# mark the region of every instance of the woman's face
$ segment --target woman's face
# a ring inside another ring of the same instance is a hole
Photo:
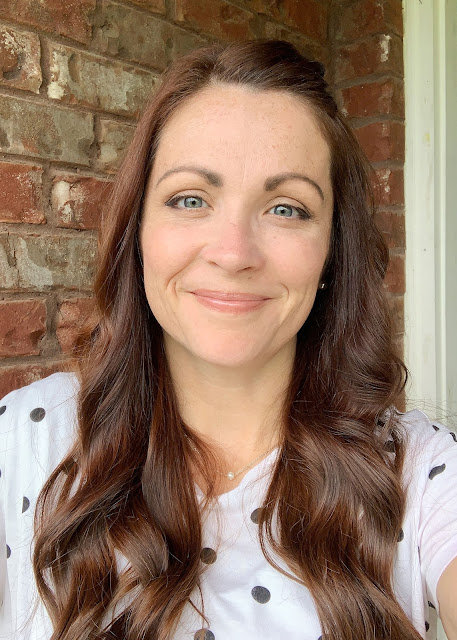
[[[234,85],[207,87],[177,109],[164,128],[147,188],[140,232],[140,245],[143,257],[145,290],[151,310],[162,328],[168,355],[185,356],[224,366],[263,365],[278,354],[295,352],[296,334],[310,313],[328,252],[333,210],[329,149],[308,107],[287,92],[271,91],[256,92]],[[286,177],[297,173],[302,177]]]

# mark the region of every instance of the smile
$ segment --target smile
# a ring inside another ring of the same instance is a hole
[[[201,290],[191,292],[199,303],[208,308],[220,311],[238,314],[255,310],[264,305],[270,299],[265,297],[254,294],[234,293],[228,293],[215,291]]]

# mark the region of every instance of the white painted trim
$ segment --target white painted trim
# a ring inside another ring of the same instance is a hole
[[[421,406],[436,417],[446,413],[448,407],[446,345],[447,332],[446,327],[446,158],[445,154],[446,138],[445,66],[446,58],[446,0],[404,0],[405,123],[406,131],[405,192],[406,255],[405,338],[405,358],[411,373],[411,380],[407,390],[408,406]]]

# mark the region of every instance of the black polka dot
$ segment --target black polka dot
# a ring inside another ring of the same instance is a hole
[[[426,621],[425,622],[425,627],[426,631],[428,631],[430,627],[429,623]]]
[[[389,440],[385,442],[384,446],[384,450],[388,452],[395,453],[396,449],[395,448],[395,444],[393,440]]]
[[[454,432],[450,432],[450,434],[454,441],[457,442],[457,437],[455,433]]]
[[[31,420],[35,422],[39,422],[39,421],[43,420],[46,414],[45,410],[42,408],[36,408],[31,411],[30,416]]]
[[[446,466],[444,462],[442,465],[437,466],[433,468],[432,469],[429,474],[429,479],[433,480],[435,477],[436,476],[442,473],[443,473],[446,468]]]
[[[213,632],[208,629],[203,629],[203,628],[199,630],[194,634],[194,640],[215,640],[215,636]]]
[[[428,601],[428,606],[434,609],[436,609],[436,608],[432,602]]]
[[[6,545],[6,554],[8,559],[11,555],[11,550],[9,546],[10,545]]]
[[[212,564],[216,561],[217,557],[217,555],[216,551],[211,548],[203,548],[201,551],[200,555],[200,559],[206,564]]]
[[[432,426],[435,431],[439,431],[439,427],[437,425],[433,424],[432,425]]]
[[[259,522],[261,510],[261,508],[257,508],[251,513],[250,518],[253,523],[258,524]]]
[[[397,541],[400,542],[404,539],[404,533],[403,529],[400,529],[400,530]]]
[[[6,405],[4,405],[0,407],[0,415],[2,415],[6,410]]]
[[[23,513],[28,510],[28,509],[30,505],[30,500],[26,497],[24,495],[23,500],[22,509],[22,513]]]
[[[267,588],[260,586],[256,586],[252,589],[251,593],[252,597],[259,603],[264,604],[268,602],[270,600],[271,596],[270,592]]]

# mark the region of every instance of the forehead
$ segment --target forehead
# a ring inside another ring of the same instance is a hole
[[[259,91],[240,85],[213,85],[203,89],[180,105],[165,124],[160,137],[152,173],[164,170],[187,161],[201,160],[202,164],[225,162],[234,168],[264,167],[269,170],[297,170],[304,169],[329,174],[330,152],[314,112],[308,104],[286,91],[268,90]]]

